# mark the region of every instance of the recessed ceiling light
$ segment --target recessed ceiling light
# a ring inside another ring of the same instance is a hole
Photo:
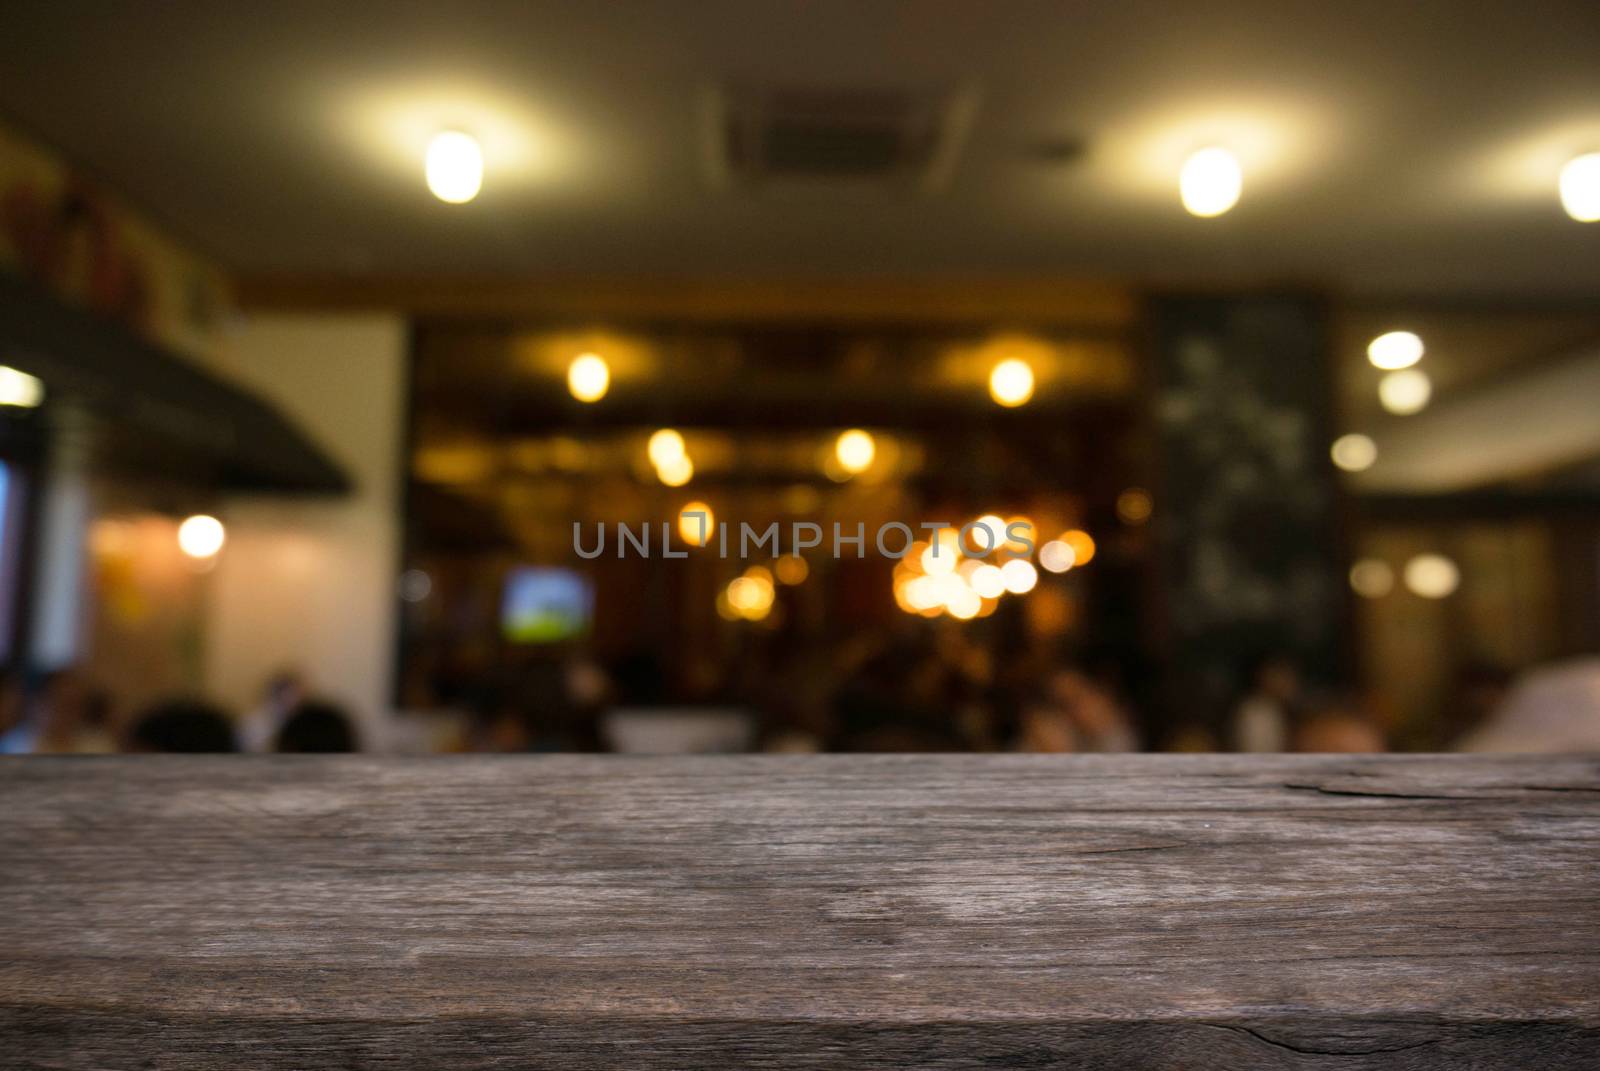
[[[1577,157],[1566,164],[1562,170],[1559,184],[1561,200],[1565,210],[1570,217],[1579,222],[1591,222],[1600,221],[1600,153],[1591,153]]]
[[[1385,370],[1396,370],[1410,367],[1418,362],[1424,354],[1424,345],[1419,336],[1409,331],[1391,331],[1375,337],[1368,345],[1367,352],[1369,361],[1374,367]]]
[[[1185,161],[1180,174],[1180,194],[1183,205],[1193,215],[1204,218],[1215,217],[1227,212],[1238,202],[1242,191],[1242,173],[1239,163],[1233,154],[1222,148],[1212,147],[1195,152]]]
[[[1035,378],[1031,366],[1021,359],[1011,358],[998,362],[992,370],[989,379],[989,390],[994,402],[1005,407],[1017,407],[1026,403],[1034,394]]]
[[[475,198],[481,189],[483,176],[483,158],[481,149],[476,139],[459,131],[446,131],[436,135],[429,145],[426,156],[425,171],[427,183],[432,193],[442,201],[453,204],[466,203]]]

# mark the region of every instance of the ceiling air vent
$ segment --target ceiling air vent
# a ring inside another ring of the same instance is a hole
[[[770,88],[731,85],[714,91],[708,111],[712,174],[720,185],[750,188],[878,187],[920,191],[934,190],[948,178],[976,104],[971,94],[960,90],[929,93],[898,90]]]

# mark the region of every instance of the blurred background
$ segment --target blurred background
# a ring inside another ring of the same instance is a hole
[[[1589,3],[1458,4],[905,2],[129,5],[8,3],[0,65],[0,751],[1303,751],[1600,749],[1600,9]],[[685,511],[729,524],[731,552],[696,544]],[[881,553],[873,536],[893,521],[919,540],[902,559]],[[776,523],[784,543],[740,555],[738,533]],[[620,553],[619,525],[654,534],[653,554]],[[794,524],[818,525],[821,545],[789,554]],[[866,540],[833,552],[833,526]]]

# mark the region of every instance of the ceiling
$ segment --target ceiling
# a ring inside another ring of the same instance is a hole
[[[0,41],[0,111],[108,182],[238,273],[692,276],[931,276],[1084,275],[1176,283],[1293,279],[1373,294],[1600,296],[1600,226],[1571,223],[1556,204],[1556,169],[1571,156],[1600,146],[1600,6],[1588,0],[1493,4],[1226,0],[1220,4],[819,0],[670,3],[94,4],[10,0]],[[710,87],[728,85],[960,93],[975,106],[957,154],[938,188],[754,190],[718,186],[707,167],[705,104]],[[467,206],[444,206],[424,191],[419,153],[429,134],[445,125],[469,128],[484,141],[489,168],[482,197]],[[1178,207],[1174,174],[1185,153],[1213,141],[1233,147],[1247,171],[1243,202],[1219,220],[1194,220]]]

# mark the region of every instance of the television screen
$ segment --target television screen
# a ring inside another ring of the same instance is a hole
[[[561,642],[583,635],[589,628],[593,605],[592,587],[585,578],[568,569],[549,567],[522,567],[513,570],[507,579],[502,606],[502,631],[507,640],[514,643],[536,644]]]

